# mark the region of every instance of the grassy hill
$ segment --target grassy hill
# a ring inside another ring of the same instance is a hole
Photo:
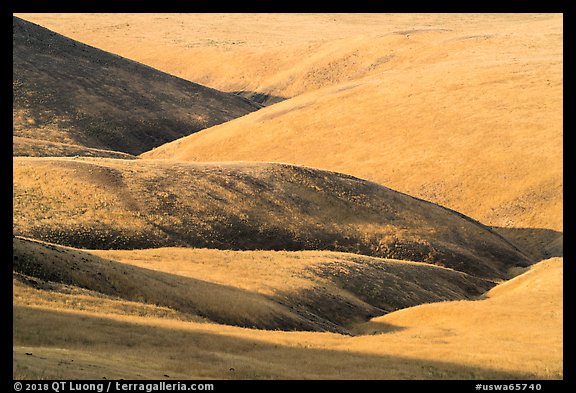
[[[14,157],[14,234],[82,248],[101,249],[127,249],[175,246],[246,250],[328,250],[431,263],[490,279],[506,278],[511,267],[529,265],[532,261],[500,236],[481,224],[458,213],[361,179],[341,174],[285,164],[241,163],[193,163],[156,160],[126,160],[95,158],[52,158]]]
[[[548,378],[561,378],[563,362],[563,258],[552,258],[537,264],[523,274],[497,286],[486,293],[483,300],[474,302],[464,301],[428,304],[406,309],[380,317],[360,326],[359,332],[368,330],[372,333],[389,331],[391,326],[398,330],[396,336],[398,348],[392,351],[409,355],[402,344],[410,342],[414,337],[418,337],[416,345],[410,348],[415,350],[409,356],[420,357],[428,351],[442,351],[435,354],[458,353],[457,357],[465,364],[475,357],[477,363],[481,363],[481,359],[491,359],[496,352],[500,355],[498,363],[501,369],[512,368],[521,357],[531,364],[523,370],[532,370]],[[456,349],[474,347],[473,353]],[[367,349],[371,344],[366,339]]]
[[[511,380],[563,379],[563,14],[59,14],[15,14],[13,21],[13,375],[14,379],[425,379]]]
[[[317,40],[311,20],[302,25],[314,41],[306,42],[300,33],[292,41],[284,34],[285,45],[272,47],[250,41],[227,50],[198,45],[193,53],[206,53],[205,67],[194,65],[188,75],[202,76],[219,86],[254,69],[245,85],[229,83],[228,89],[251,91],[290,98],[248,116],[214,127],[146,153],[144,157],[199,161],[246,160],[293,163],[351,174],[451,208],[492,226],[510,228],[540,228],[562,231],[563,72],[562,15],[465,15],[459,23],[445,15],[432,16],[428,29],[414,22],[412,30],[404,25],[411,16],[390,16],[387,24],[386,15],[369,19],[365,34],[342,22],[334,23],[344,29],[337,40]],[[122,50],[131,39],[130,30],[120,29],[119,37],[101,42]],[[140,54],[153,62],[151,53],[171,53],[153,46]],[[319,29],[331,31],[328,21],[317,15]],[[238,56],[238,63],[221,59]],[[263,75],[258,82],[251,83],[256,74]],[[211,68],[217,58],[223,66]],[[279,18],[288,26],[290,17]],[[226,34],[214,27],[215,34]],[[302,19],[292,18],[292,24]]]
[[[14,378],[52,378],[219,379],[562,379],[562,258],[541,262],[524,274],[494,288],[485,300],[449,302],[419,306],[395,312],[358,326],[358,336],[347,336],[335,333],[267,331],[215,324],[202,319],[186,318],[170,309],[116,298],[109,299],[93,291],[53,284],[56,288],[39,288],[40,280],[26,283],[30,278],[21,277],[14,279]],[[67,253],[79,252],[64,248]]]
[[[232,251],[201,249],[174,248],[122,251],[86,251],[16,237],[13,241],[14,269],[21,283],[43,290],[51,291],[45,304],[54,306],[49,299],[56,297],[65,298],[63,288],[80,288],[102,296],[170,308],[185,320],[204,320],[219,323],[265,329],[327,331],[350,334],[348,329],[355,323],[402,308],[429,302],[473,298],[480,295],[495,284],[449,269],[418,263],[390,260],[339,253],[313,251],[291,252],[256,251]]]
[[[99,150],[108,150],[137,154],[178,138],[246,114],[259,108],[257,104],[232,94],[225,93],[178,78],[141,64],[78,42],[14,16],[13,21],[13,119],[15,142],[15,155],[38,155],[71,154],[61,151],[63,145],[71,145],[77,155],[111,155]],[[32,144],[25,141],[38,141]]]
[[[426,36],[453,37],[463,46],[479,47],[493,44],[485,41],[500,35],[508,37],[508,45],[513,46],[519,43],[516,39],[544,31],[558,35],[557,25],[562,23],[561,14],[496,14],[388,13],[360,14],[308,13],[304,14],[284,13],[261,14],[235,13],[205,14],[201,13],[125,14],[24,13],[16,15],[60,33],[86,43],[140,62],[174,75],[222,90],[257,95],[272,102],[292,97],[324,87],[370,75],[376,75],[399,66],[404,67],[434,61],[446,55],[449,48],[438,45],[422,52],[421,39]]]

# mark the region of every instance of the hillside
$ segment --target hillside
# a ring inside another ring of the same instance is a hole
[[[435,47],[442,53],[418,53],[422,48],[414,45],[414,39],[430,33],[461,38],[463,45],[475,46],[494,36],[520,37],[530,32],[549,31],[555,34],[559,32],[556,25],[563,19],[560,14],[508,14],[376,13],[368,14],[302,13],[218,13],[214,14],[198,13],[131,14],[23,13],[18,16],[83,42],[140,62],[174,75],[222,90],[254,95],[269,103],[342,82],[354,80],[367,75],[376,75],[396,67],[433,61],[447,53],[442,47]]]
[[[440,349],[434,339],[442,340],[442,353],[460,353],[461,361],[467,362],[474,357],[479,364],[484,359],[491,359],[497,352],[500,356],[499,362],[502,369],[512,367],[521,357],[540,373],[557,378],[561,377],[563,365],[563,258],[554,258],[540,262],[524,273],[493,288],[484,296],[484,300],[474,302],[464,301],[428,304],[402,310],[375,319],[358,327],[358,332],[388,332],[392,326],[399,331],[395,334],[398,345],[397,351],[406,355],[405,348],[401,348],[402,344],[411,341],[416,335],[418,339],[411,356],[419,357],[428,352]],[[365,340],[365,346],[360,344],[358,348],[371,348],[370,340]],[[474,347],[473,353],[457,349]]]
[[[70,154],[71,149],[79,155],[94,155],[111,156],[105,150],[134,154],[138,154],[165,143],[246,114],[259,108],[257,104],[232,94],[225,93],[169,75],[144,65],[78,42],[14,16],[13,21],[13,121],[15,141],[15,154],[34,155]],[[36,143],[25,143],[31,140]]]
[[[165,379],[503,379],[562,379],[562,258],[540,262],[526,273],[494,288],[486,300],[437,303],[401,310],[373,320],[364,335],[351,337],[333,333],[267,331],[214,324],[202,319],[187,318],[166,307],[104,297],[96,292],[54,283],[49,288],[39,280],[16,276],[14,283],[14,378]],[[150,257],[154,250],[140,251],[139,259],[147,252]],[[70,255],[78,251],[65,249]],[[155,357],[145,356],[153,351]]]
[[[309,13],[105,14],[13,14],[12,316],[13,378],[39,380],[98,379],[257,379],[400,379],[528,380],[563,379],[563,14],[467,14]]]
[[[97,158],[36,158],[14,157],[14,234],[71,246],[94,249],[126,249],[176,246],[247,250],[330,250],[437,264],[482,277],[494,279],[506,278],[509,267],[526,266],[532,262],[512,245],[483,225],[451,210],[399,193],[371,182],[346,175],[284,164],[240,163],[192,163],[155,160],[124,160]]]
[[[14,156],[24,156],[41,157],[45,156],[60,157],[73,157],[77,156],[96,157],[127,159],[136,159],[137,157],[130,154],[109,150],[91,148],[79,145],[42,140],[38,139],[14,136],[13,139],[12,151]]]
[[[538,228],[562,231],[563,74],[562,15],[528,15],[478,16],[478,23],[469,15],[469,25],[442,24],[440,17],[432,29],[395,30],[384,26],[379,35],[374,24],[364,36],[351,29],[346,37],[320,43],[300,43],[298,47],[260,48],[260,55],[241,57],[246,66],[238,65],[238,74],[256,63],[273,69],[275,59],[285,54],[286,69],[276,69],[273,88],[237,85],[229,87],[290,98],[250,115],[173,142],[146,153],[142,157],[200,161],[243,160],[293,163],[351,174],[451,208],[491,226],[509,228]],[[198,47],[195,53],[203,51],[218,58],[243,52],[232,47],[229,51]],[[223,81],[235,76],[230,62],[222,62],[225,69],[220,69]]]
[[[59,292],[66,286],[81,288],[97,294],[128,301],[167,307],[189,319],[204,319],[212,322],[264,329],[327,331],[349,334],[348,328],[353,324],[398,309],[429,302],[472,298],[480,295],[495,284],[456,271],[420,263],[405,262],[337,253],[311,251],[297,252],[250,251],[244,252],[201,249],[173,248],[123,251],[86,251],[25,239],[13,238],[14,271],[20,274],[17,279],[38,289]]]

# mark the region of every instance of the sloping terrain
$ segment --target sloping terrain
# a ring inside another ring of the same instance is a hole
[[[126,249],[176,246],[247,250],[331,250],[435,264],[489,279],[507,278],[509,268],[529,265],[532,261],[500,236],[481,224],[458,213],[361,179],[341,174],[285,164],[241,163],[192,163],[157,160],[124,160],[97,158],[48,158],[14,157],[14,234],[76,247],[95,249]]]
[[[427,302],[472,298],[480,295],[495,284],[459,272],[425,264],[386,260],[349,254],[324,252],[285,252],[255,251],[247,252],[198,249],[157,249],[126,251],[86,251],[25,239],[13,238],[14,271],[22,275],[17,277],[21,282],[43,290],[54,291],[63,299],[73,286],[113,298],[167,307],[192,319],[204,318],[213,322],[264,329],[330,331],[349,334],[348,327],[376,315]]]
[[[401,310],[373,320],[364,332],[370,335],[351,337],[333,333],[267,331],[215,324],[201,320],[184,320],[169,309],[116,299],[104,299],[94,292],[68,289],[69,294],[64,296],[53,290],[38,289],[14,279],[14,378],[111,379],[348,379],[562,379],[562,258],[540,262],[523,275],[494,288],[485,300],[440,303]]]
[[[541,262],[531,267],[527,272],[497,286],[492,289],[484,296],[484,300],[473,302],[463,301],[428,304],[402,310],[380,317],[360,326],[357,332],[387,332],[392,326],[399,332],[395,334],[399,346],[418,337],[417,342],[412,348],[416,350],[414,356],[434,350],[440,343],[443,348],[442,353],[460,352],[463,359],[475,357],[488,359],[492,357],[494,352],[508,355],[500,357],[500,365],[506,368],[513,364],[520,358],[524,358],[543,374],[557,378],[561,378],[563,365],[563,258],[553,258]],[[474,347],[474,353],[456,349]],[[365,348],[370,348],[371,344],[367,339]],[[433,339],[443,340],[436,344]]]
[[[442,46],[431,48],[439,53],[426,51],[419,55],[422,48],[414,48],[415,41],[428,33],[450,35],[461,39],[466,46],[476,46],[485,40],[500,35],[510,38],[543,31],[558,32],[555,25],[562,23],[562,14],[501,14],[383,13],[361,14],[309,13],[302,14],[286,13],[260,14],[236,13],[205,14],[201,13],[125,14],[25,13],[16,15],[80,41],[140,62],[174,75],[219,89],[259,96],[265,102],[267,97],[273,102],[337,83],[357,79],[362,76],[379,74],[392,68],[436,60],[447,52]],[[494,45],[495,51],[502,49]]]
[[[41,157],[45,156],[62,157],[74,157],[78,156],[116,158],[123,159],[136,159],[137,157],[129,154],[115,151],[91,148],[73,144],[62,143],[23,137],[14,137],[13,138],[13,156],[32,156]]]
[[[14,136],[38,141],[31,155],[51,155],[55,152],[54,143],[72,145],[77,145],[78,154],[84,155],[86,148],[116,151],[133,154],[138,154],[175,139],[246,114],[260,107],[241,97],[202,86],[164,73],[144,65],[78,42],[14,16],[13,21],[13,116]],[[27,149],[16,149],[15,153],[27,154]],[[94,155],[99,150],[89,150]]]
[[[13,377],[19,379],[524,379],[563,379],[563,259],[563,249],[562,194],[563,14],[327,14],[16,14],[13,24]]]
[[[393,30],[382,22],[381,32],[373,25],[365,35],[357,34],[322,43],[300,43],[298,48],[265,49],[258,57],[241,57],[246,66],[236,65],[242,71],[255,63],[271,68],[275,60],[263,61],[267,54],[272,60],[285,54],[286,66],[270,75],[274,88],[262,86],[229,86],[237,90],[252,90],[291,98],[252,114],[144,153],[143,157],[201,161],[243,160],[293,163],[351,174],[451,208],[489,225],[501,227],[540,228],[562,231],[563,72],[562,15],[504,15],[497,17],[468,15],[469,25],[436,24],[431,28]],[[206,53],[217,52],[221,57],[242,54],[232,46],[230,50],[204,48]],[[223,61],[222,75],[234,75],[232,63]]]

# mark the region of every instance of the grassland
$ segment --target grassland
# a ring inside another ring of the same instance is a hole
[[[16,14],[13,23],[13,378],[22,379],[563,379],[563,18],[562,14]]]
[[[187,316],[200,317],[217,323],[274,330],[332,331],[348,335],[353,324],[399,309],[427,302],[475,298],[492,287],[495,283],[452,270],[419,263],[364,257],[352,254],[312,251],[299,252],[233,251],[203,249],[173,248],[110,251],[92,250],[85,251],[26,239],[14,238],[14,270],[38,286],[74,286],[105,295],[130,301],[167,307]]]
[[[514,266],[528,266],[532,261],[514,246],[485,226],[458,213],[351,176],[292,165],[252,163],[182,163],[153,160],[126,160],[95,158],[50,158],[14,157],[14,234],[77,247],[96,249],[127,249],[175,246],[254,250],[302,250],[309,249],[351,252],[366,255],[432,263],[493,280],[508,278],[508,270]]]
[[[358,336],[345,336],[335,333],[266,331],[215,324],[203,321],[182,321],[158,307],[153,311],[140,305],[143,315],[115,311],[119,304],[133,310],[133,303],[116,300],[113,306],[106,302],[96,310],[88,306],[95,298],[85,294],[72,294],[58,302],[58,294],[28,287],[16,280],[14,286],[14,377],[37,378],[139,378],[289,379],[562,379],[562,258],[540,262],[524,274],[494,288],[484,300],[451,302],[424,305],[395,312],[358,326]],[[47,301],[59,304],[46,308]]]

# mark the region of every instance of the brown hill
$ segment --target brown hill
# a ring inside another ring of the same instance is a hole
[[[359,332],[388,332],[392,326],[396,330],[395,339],[389,350],[407,355],[406,344],[410,343],[413,350],[409,356],[421,357],[426,354],[452,353],[463,362],[474,361],[478,364],[497,355],[501,370],[515,368],[520,356],[531,364],[532,370],[546,378],[561,379],[563,366],[563,258],[552,258],[538,263],[522,274],[493,288],[485,295],[483,300],[474,302],[462,301],[428,304],[402,310],[380,317],[360,326]],[[373,344],[366,340],[356,348],[370,348]],[[473,353],[464,348],[474,348]]]
[[[83,155],[88,152],[83,148],[92,148],[89,155],[98,154],[99,150],[110,150],[133,154],[138,154],[170,141],[256,110],[259,106],[241,97],[211,89],[164,73],[144,65],[78,42],[14,16],[13,21],[13,114],[14,136],[38,141],[37,146],[21,145],[22,138],[17,141],[16,154],[49,155],[60,152],[54,149],[54,143],[76,146],[77,153]]]
[[[271,14],[231,13],[205,14],[201,13],[123,14],[24,13],[16,15],[80,41],[143,63],[171,74],[225,91],[242,92],[266,100],[267,96],[272,102],[368,75],[375,75],[399,67],[406,67],[437,60],[438,56],[445,56],[448,48],[441,42],[434,42],[434,47],[424,51],[420,39],[430,34],[442,37],[453,37],[472,50],[493,43],[484,41],[499,36],[507,36],[507,45],[528,44],[535,48],[533,38],[525,35],[537,35],[541,32],[552,33],[550,39],[561,32],[562,14],[522,14],[386,13],[335,14],[331,13],[275,13]],[[492,46],[496,54],[502,47]]]
[[[486,278],[497,279],[507,277],[507,270],[514,266],[527,266],[531,261],[508,242],[485,226],[458,213],[352,176],[285,164],[243,163],[193,163],[156,160],[124,160],[97,158],[51,158],[15,157],[14,162],[14,234],[77,247],[96,249],[125,249],[176,246],[255,250],[330,250],[437,264]]]
[[[129,154],[116,151],[91,148],[79,145],[49,141],[45,140],[13,136],[13,156],[30,156],[41,157],[45,156],[62,157],[73,157],[77,156],[96,157],[118,158],[123,159],[136,159],[137,157]]]

